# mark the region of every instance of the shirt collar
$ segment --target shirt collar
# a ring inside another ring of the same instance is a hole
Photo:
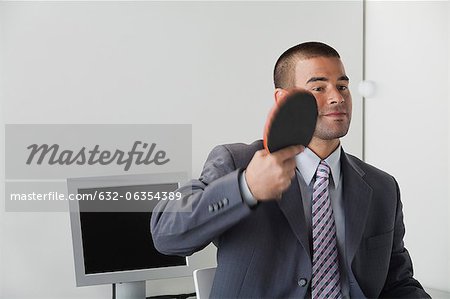
[[[296,156],[296,165],[302,176],[307,185],[309,185],[314,177],[318,166],[321,160],[312,150],[306,147],[304,151]],[[340,180],[341,169],[340,164],[341,148],[340,144],[324,161],[327,163],[331,170],[331,174],[334,184],[335,188],[337,188]]]

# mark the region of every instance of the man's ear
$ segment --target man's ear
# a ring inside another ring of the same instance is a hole
[[[276,88],[274,92],[274,98],[276,103],[278,104],[282,98],[283,99],[287,95],[287,91],[284,89],[280,88]]]

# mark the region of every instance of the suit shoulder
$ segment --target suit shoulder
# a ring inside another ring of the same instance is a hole
[[[262,140],[257,140],[250,144],[240,143],[226,144],[222,145],[230,154],[235,164],[236,168],[246,168],[256,151],[263,149],[263,144]]]
[[[210,182],[231,172],[239,168],[246,168],[256,151],[262,148],[262,141],[258,140],[250,144],[238,143],[221,145],[215,146],[209,154],[207,159],[204,165],[200,180],[206,183]]]
[[[347,154],[345,154],[349,162],[355,166],[355,165],[360,168],[359,169],[363,171],[365,175],[369,177],[382,178],[390,180],[394,179],[392,178],[394,177],[390,174],[370,164],[365,162],[358,158],[350,154],[345,153]]]
[[[227,144],[221,145],[227,148],[232,154],[235,154],[249,152],[253,153],[263,148],[263,144],[262,140],[257,140],[249,144],[243,143],[237,143]]]

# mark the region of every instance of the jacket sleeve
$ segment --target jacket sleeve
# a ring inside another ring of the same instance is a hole
[[[152,214],[151,225],[152,238],[156,249],[165,254],[186,256],[204,248],[228,229],[243,219],[252,212],[249,206],[243,202],[239,187],[239,177],[241,170],[236,168],[231,154],[225,146],[217,146],[210,153],[206,162],[200,178],[192,181],[178,189],[182,195],[180,200],[166,201],[159,201]]]
[[[413,278],[413,268],[410,256],[407,250],[404,246],[403,238],[405,233],[405,229],[403,219],[402,204],[400,198],[400,193],[398,185],[396,181],[397,195],[397,206],[394,233],[393,245],[388,274],[385,284],[379,298],[431,298],[424,290],[420,283]]]

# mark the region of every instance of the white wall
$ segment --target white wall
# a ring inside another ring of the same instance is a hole
[[[450,32],[449,23],[450,13],[448,1],[441,2],[421,1],[392,2],[371,1],[367,2],[366,60],[366,78],[376,82],[377,90],[374,97],[366,100],[366,115],[365,148],[367,161],[389,172],[396,177],[400,185],[404,207],[406,230],[405,243],[411,254],[415,268],[415,275],[423,285],[443,290],[450,291],[450,239],[449,206],[450,199],[449,148],[450,127],[449,92],[449,55],[450,51],[449,40]]]
[[[2,123],[189,123],[193,125],[193,175],[198,176],[207,154],[215,144],[231,142],[250,142],[261,137],[266,116],[273,102],[272,69],[277,57],[288,47],[305,40],[320,40],[335,46],[341,54],[354,87],[362,79],[362,5],[358,2],[101,2],[0,2],[0,60]],[[6,299],[23,298],[109,298],[111,294],[110,286],[75,288],[75,283],[68,214],[61,213],[6,213],[1,207],[1,297]],[[345,141],[345,149],[360,156],[362,151],[361,100],[354,91],[354,113],[350,135]],[[148,283],[148,295],[193,291],[192,282],[189,278],[168,282],[154,281]],[[214,249],[200,254],[199,263],[208,264],[214,263]],[[1,162],[0,177],[4,182],[4,161]],[[0,196],[3,200],[4,188],[0,184]],[[4,131],[0,130],[0,138],[4,143]]]

